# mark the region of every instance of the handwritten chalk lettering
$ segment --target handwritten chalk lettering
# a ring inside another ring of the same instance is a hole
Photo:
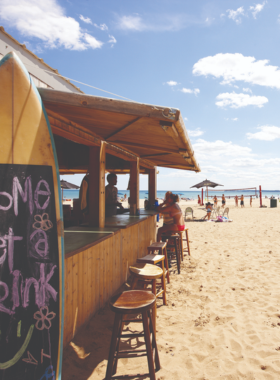
[[[48,184],[45,180],[40,180],[37,185],[36,188],[34,195],[34,200],[37,208],[43,210],[45,210],[49,204],[51,192]],[[39,200],[39,195],[46,196],[47,196],[47,198],[42,206],[40,205]],[[40,190],[41,185],[45,185],[44,186],[46,190]]]
[[[6,211],[10,209],[12,205],[13,201],[13,199],[11,195],[6,192],[0,192],[0,196],[6,196],[4,197],[8,198],[9,202],[8,206],[4,206],[0,204],[0,210]]]
[[[0,265],[1,265],[5,262],[7,253],[6,244],[6,242],[4,238],[0,237],[0,239],[1,243],[0,248],[4,248],[2,256],[0,258]]]
[[[4,306],[2,303],[5,301],[9,294],[9,290],[7,284],[1,281],[0,282],[0,288],[1,290],[1,286],[4,290],[4,294],[0,299],[0,312],[2,312],[6,313],[10,315],[14,314],[14,312]]]
[[[10,272],[14,271],[13,270],[14,256],[14,241],[18,241],[23,239],[23,237],[18,236],[14,236],[13,229],[9,227],[9,231],[8,235],[6,235],[5,234],[4,239],[8,240],[8,261]]]
[[[25,280],[25,286],[23,296],[22,306],[25,308],[29,305],[29,300],[30,288],[32,284],[34,286],[35,294],[35,302],[38,306],[40,303],[40,290],[39,281],[38,281],[33,278],[29,278]]]
[[[49,247],[48,242],[47,235],[45,231],[37,229],[30,235],[30,242],[38,233],[38,236],[43,235],[43,237],[39,239],[38,240],[35,245],[35,249],[38,255],[43,258],[47,255],[49,251]],[[42,244],[44,248],[40,249],[40,244],[42,248]]]
[[[30,212],[30,216],[33,212],[33,208],[34,208],[33,202],[32,191],[32,187],[31,176],[30,176],[26,178],[24,188],[24,193],[22,187],[17,177],[13,177],[13,190],[14,208],[14,212],[17,217],[18,213],[18,194],[19,192],[24,203],[28,202]]]
[[[19,283],[20,279],[21,279],[21,289],[22,299],[23,297],[23,278],[21,272],[18,270],[16,270],[12,273],[14,277],[13,279],[12,292],[12,301],[13,305],[12,310],[16,310],[14,309],[20,306]]]
[[[49,359],[51,359],[51,356],[47,354],[44,353],[43,349],[41,349],[41,363],[43,363],[43,357],[45,357]]]
[[[40,380],[55,380],[55,370],[54,372],[53,367],[51,364],[46,370],[42,377],[41,376]]]
[[[34,357],[28,350],[27,353],[28,358],[24,358],[21,360],[27,363],[37,365],[38,363],[38,362]]]
[[[40,215],[35,215],[34,217],[35,223],[33,223],[32,227],[35,229],[48,230],[52,228],[53,226],[52,222],[49,219],[49,215],[46,213],[45,212],[42,216]]]

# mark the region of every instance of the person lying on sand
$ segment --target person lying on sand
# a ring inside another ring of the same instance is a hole
[[[204,218],[204,220],[205,220],[207,216],[209,221],[210,220],[212,209],[213,209],[213,205],[209,202],[207,203],[206,204],[206,209],[207,213]]]
[[[174,218],[173,219],[173,223],[171,224],[165,225],[161,227],[158,229],[157,238],[157,242],[161,242],[161,237],[163,233],[172,232],[184,231],[185,226],[184,225],[183,215],[182,211],[177,202],[179,201],[179,196],[176,194],[171,193],[170,195],[163,204],[159,205],[156,209],[158,212],[163,213],[169,213],[170,217]]]

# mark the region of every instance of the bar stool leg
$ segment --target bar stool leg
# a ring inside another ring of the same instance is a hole
[[[165,255],[165,267],[167,271],[167,280],[169,284],[170,282],[169,267],[167,253],[167,249],[165,246],[164,251],[166,252],[162,253]]]
[[[178,248],[177,239],[175,239],[175,245],[174,243],[176,256],[177,264],[178,274],[180,274],[180,253],[178,252]]]
[[[179,234],[180,238],[181,252],[181,259],[183,262],[183,255],[184,257],[183,252],[183,232],[180,231]]]
[[[147,312],[149,323],[150,332],[152,335],[152,348],[155,352],[155,367],[156,371],[160,370],[160,364],[158,351],[155,337],[154,330],[152,323],[151,314],[149,309]]]
[[[163,274],[161,280],[162,288],[164,292],[163,293],[163,304],[166,305],[167,305],[166,294],[166,290],[165,275],[165,269],[164,262],[162,259],[162,266]]]
[[[123,316],[122,314],[121,316],[121,320],[118,332],[116,348],[115,353],[116,358],[115,359],[113,366],[113,370],[112,375],[115,375],[117,370],[118,358],[119,349],[121,337],[122,332],[124,327]]]
[[[146,311],[145,310],[142,314],[143,323],[144,331],[144,335],[147,353],[147,357],[149,370],[150,379],[152,380],[156,380],[155,374],[155,370],[154,366],[152,349],[151,345],[150,332],[148,321],[148,316]]]
[[[185,231],[186,235],[186,238],[188,250],[188,255],[190,256],[191,255],[190,250],[189,240],[188,235],[188,230]]]
[[[153,307],[152,316],[154,331],[156,337],[156,322],[157,310],[157,306],[156,301]],[[152,292],[155,296],[156,294],[156,280],[154,280],[156,279],[152,280]]]
[[[116,313],[115,316],[113,331],[112,335],[110,348],[108,361],[106,375],[106,380],[111,380],[113,373],[113,369],[118,365],[114,363],[114,361],[115,352],[117,344],[117,340],[122,323],[122,316]],[[117,361],[118,359],[116,356],[115,360]]]

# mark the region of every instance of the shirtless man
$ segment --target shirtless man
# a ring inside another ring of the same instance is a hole
[[[118,202],[117,198],[118,190],[116,186],[117,182],[117,175],[113,173],[109,173],[107,176],[108,185],[105,188],[105,214],[107,217],[119,214],[122,214],[126,212],[129,212],[129,209],[125,209],[122,205],[122,203]]]
[[[222,196],[222,208],[224,208],[225,207],[226,201],[224,194]]]
[[[241,202],[240,201],[241,207],[242,208],[246,207],[244,205],[244,198],[243,193],[240,198]]]
[[[216,209],[218,201],[216,194],[213,199],[214,201],[214,206]]]

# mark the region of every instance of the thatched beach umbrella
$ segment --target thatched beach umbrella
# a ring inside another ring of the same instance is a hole
[[[80,187],[74,184],[68,182],[64,180],[61,180],[60,182],[62,190],[62,200],[63,198],[63,189],[79,189]]]
[[[218,186],[223,186],[225,185],[221,185],[206,179],[206,180],[203,181],[191,187],[192,188],[201,188],[206,187],[207,197],[208,200],[208,187],[210,187],[214,188]]]

